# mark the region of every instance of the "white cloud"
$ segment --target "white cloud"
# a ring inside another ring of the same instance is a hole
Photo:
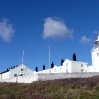
[[[99,34],[99,31],[95,30],[94,32],[95,34]]]
[[[49,17],[46,19],[45,20],[43,34],[43,38],[53,38],[51,39],[60,38],[69,37],[73,38],[72,32],[73,34],[73,29],[71,30],[70,31],[66,25],[65,25],[63,20],[56,18],[54,19],[50,17]]]
[[[12,40],[10,39],[14,36],[14,32],[15,32],[12,26],[13,25],[8,23],[9,21],[9,20],[5,18],[4,17],[2,22],[0,22],[0,37],[6,42],[8,42]]]
[[[90,39],[85,36],[82,36],[81,40],[79,41],[84,44],[88,44],[92,41]]]

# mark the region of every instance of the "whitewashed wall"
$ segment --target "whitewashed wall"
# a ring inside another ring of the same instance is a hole
[[[21,74],[26,75],[34,74],[33,73],[33,71],[23,64],[22,64],[17,67],[13,69],[10,69],[11,75],[10,76],[11,78],[14,77],[14,74],[21,75]],[[20,70],[23,69],[23,71]]]
[[[2,74],[0,74],[0,78],[3,79],[11,78],[10,77],[10,71],[9,71],[7,72],[6,72]]]
[[[91,65],[92,66],[88,66],[88,72],[93,72],[93,66]]]
[[[99,76],[99,72],[91,72],[93,73],[89,72],[79,72],[75,73],[51,73],[47,74],[49,73],[46,74],[42,73],[43,74],[38,74],[38,81],[44,81],[49,80],[60,79],[73,78],[87,78],[95,76]]]
[[[99,75],[98,71],[97,73],[95,72],[90,73],[92,72],[87,73],[89,72],[84,72],[80,73],[82,72],[79,72],[75,73],[44,73],[40,74],[42,73],[39,74],[29,75],[23,77],[21,76],[17,77],[19,78],[15,77],[7,79],[1,79],[0,82],[10,82],[25,83],[31,83],[35,81],[42,81],[51,80],[58,79],[73,78],[86,78],[95,76],[99,76]]]
[[[83,62],[73,61],[71,61],[72,74],[74,72],[87,72],[88,70],[88,64]]]
[[[63,68],[64,66],[63,70],[64,69],[66,73],[72,73],[71,61],[67,59],[66,59],[63,64]]]
[[[99,48],[97,48],[93,50],[92,53],[92,60],[93,72],[99,72],[99,56],[96,54],[99,53]]]
[[[36,74],[32,75],[22,76],[24,77],[20,76],[18,77],[17,80],[18,83],[32,83],[30,82],[38,81],[38,75]]]
[[[24,83],[31,83],[35,81],[38,81],[38,75],[36,74],[32,75],[23,76],[15,77],[7,79],[1,79],[0,82],[11,82]]]

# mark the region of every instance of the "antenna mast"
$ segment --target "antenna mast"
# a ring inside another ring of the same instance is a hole
[[[47,47],[49,51],[49,70],[50,68],[50,43],[49,41],[49,45],[44,44],[47,46]]]
[[[24,52],[23,50],[22,61],[22,65],[24,61]]]
[[[49,51],[49,56],[48,56],[49,57],[49,69],[50,69],[50,48],[51,48],[52,44],[50,45],[50,41],[49,41],[49,45],[44,44],[46,45]],[[49,40],[49,39],[48,39]]]

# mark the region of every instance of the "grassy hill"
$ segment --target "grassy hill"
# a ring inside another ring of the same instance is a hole
[[[42,81],[34,82],[30,84],[26,84],[12,83],[0,83],[0,99],[99,99],[99,76],[95,76],[97,77],[87,78],[79,78],[65,79],[61,79],[49,81]]]

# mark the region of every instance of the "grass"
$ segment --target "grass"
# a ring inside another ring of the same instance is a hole
[[[99,76],[94,76],[96,77],[88,78],[75,78],[61,79],[46,81],[42,81],[34,82],[30,84],[26,84],[12,83],[0,83],[0,99],[99,99]]]

